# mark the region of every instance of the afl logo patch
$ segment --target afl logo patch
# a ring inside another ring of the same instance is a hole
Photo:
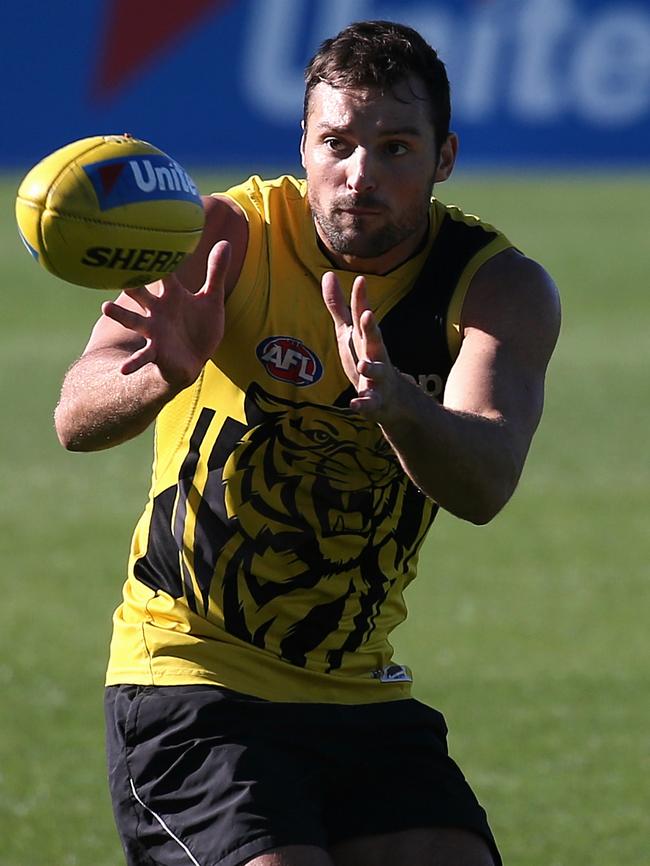
[[[322,364],[317,356],[301,341],[295,338],[287,336],[273,336],[265,339],[257,346],[257,356],[269,375],[276,380],[289,383],[301,387],[312,385],[321,378],[323,371]]]

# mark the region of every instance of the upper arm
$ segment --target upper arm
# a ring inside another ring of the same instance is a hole
[[[192,292],[198,291],[205,282],[208,256],[214,245],[221,240],[228,240],[231,248],[230,262],[225,289],[227,298],[235,287],[243,265],[248,245],[248,223],[243,212],[233,199],[221,195],[203,196],[205,215],[205,225],[201,239],[195,251],[183,261],[175,273],[183,285]]]
[[[508,250],[499,254],[482,266],[472,281],[464,303],[462,318],[463,341],[460,352],[449,376],[444,397],[444,404],[452,409],[480,415],[497,420],[508,426],[518,462],[522,465],[533,435],[540,419],[543,405],[545,373],[559,333],[560,311],[558,292],[551,278],[541,266],[514,250]]]
[[[231,198],[219,195],[203,196],[205,223],[201,238],[194,252],[184,260],[175,273],[179,280],[188,290],[195,292],[200,289],[206,278],[207,262],[210,251],[219,240],[229,240],[231,247],[230,264],[225,286],[226,298],[231,293],[240,275],[248,246],[248,225],[243,212]],[[83,354],[104,348],[118,348],[130,354],[144,345],[143,338],[106,316],[101,316],[95,325]],[[122,292],[115,302],[141,314],[141,307],[127,294]],[[149,287],[153,292],[160,283],[154,283]]]

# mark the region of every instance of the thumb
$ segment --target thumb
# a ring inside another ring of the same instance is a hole
[[[337,276],[331,272],[327,272],[323,275],[321,283],[323,300],[332,318],[337,329],[343,326],[348,326],[352,324],[352,319],[350,310],[345,301]]]
[[[207,296],[216,295],[223,297],[225,290],[225,285],[230,263],[231,253],[231,247],[229,241],[223,240],[215,244],[208,257],[206,275],[205,281],[199,293]]]

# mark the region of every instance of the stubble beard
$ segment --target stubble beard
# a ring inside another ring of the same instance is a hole
[[[374,228],[367,225],[378,217],[357,216],[344,212],[345,207],[364,207],[371,208],[379,203],[369,197],[360,197],[352,201],[348,199],[336,199],[327,212],[320,206],[320,202],[309,194],[309,201],[313,216],[323,238],[331,249],[338,254],[360,258],[376,258],[388,252],[413,235],[424,233],[428,220],[431,192],[427,192],[421,200],[394,220],[383,223]]]

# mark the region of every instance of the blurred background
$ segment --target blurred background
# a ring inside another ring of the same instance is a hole
[[[650,139],[650,9],[647,2],[604,0],[268,0],[184,0],[180,3],[151,0],[72,0],[64,5],[27,0],[8,4],[3,16],[2,113],[6,124],[0,147],[1,164],[21,167],[32,163],[67,141],[91,135],[129,131],[154,142],[184,164],[239,168],[243,165],[286,167],[295,163],[303,94],[303,68],[321,41],[355,19],[382,18],[399,20],[417,28],[446,61],[453,87],[455,125],[462,137],[461,166],[599,166],[610,169],[647,164]]]
[[[320,43],[353,19],[386,18],[414,25],[448,64],[461,153],[455,176],[435,193],[498,226],[521,248],[546,266],[560,286],[565,311],[561,340],[549,373],[546,411],[519,490],[502,514],[488,527],[476,528],[441,514],[424,549],[418,579],[408,592],[412,614],[396,635],[396,659],[415,668],[417,694],[447,715],[451,749],[487,808],[506,863],[521,866],[647,866],[650,847],[649,499],[650,351],[650,2],[638,0],[187,0],[72,0],[64,4],[24,0],[3,6],[1,43],[0,254],[3,282],[0,310],[0,550],[3,566],[0,618],[0,866],[115,866],[123,862],[106,791],[103,750],[102,687],[112,611],[119,601],[130,535],[145,500],[151,461],[151,433],[113,451],[91,455],[68,455],[57,444],[50,420],[64,371],[82,350],[105,295],[65,284],[38,268],[19,243],[12,209],[21,174],[49,152],[82,136],[129,131],[156,144],[188,168],[204,193],[224,188],[254,173],[297,172],[304,65]]]

